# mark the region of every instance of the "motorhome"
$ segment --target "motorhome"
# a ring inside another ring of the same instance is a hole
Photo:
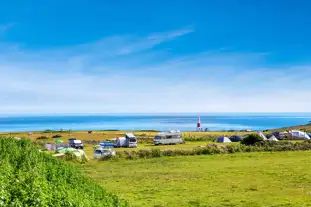
[[[126,137],[119,137],[115,139],[115,147],[123,147],[136,148],[137,146],[137,140],[134,134],[130,133],[126,133],[125,136]]]
[[[171,131],[158,134],[155,136],[153,141],[154,145],[159,145],[164,144],[162,145],[169,144],[183,144],[184,142],[182,138],[182,134],[179,130],[175,131],[176,130],[171,130]]]

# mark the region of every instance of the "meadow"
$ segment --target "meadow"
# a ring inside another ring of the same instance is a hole
[[[93,144],[86,144],[87,140],[104,140],[123,136],[126,131],[94,131],[90,134],[86,131],[62,132],[48,131],[44,132],[34,132],[31,136],[26,133],[2,133],[0,136],[25,137],[37,142],[54,143],[55,139],[60,139],[67,143],[68,138],[73,137],[83,140],[85,144],[85,151],[91,160],[85,164],[74,164],[80,170],[103,188],[95,187],[101,190],[106,189],[108,193],[116,194],[119,198],[127,200],[133,206],[155,206],[159,207],[170,206],[254,206],[311,206],[311,167],[308,163],[311,158],[311,151],[265,152],[247,152],[238,151],[233,154],[217,154],[185,156],[162,157],[145,159],[136,156],[134,160],[120,158],[111,160],[93,160]],[[129,149],[125,148],[116,149],[120,153],[126,151],[152,150],[193,151],[194,148],[203,147],[209,144],[215,144],[214,139],[220,136],[228,136],[249,134],[249,132],[183,132],[183,138],[188,141],[184,144],[161,146],[153,146],[150,141],[159,132],[143,132],[135,131],[134,133],[139,139],[138,147]],[[218,144],[216,146],[227,145],[239,147],[239,143],[231,143],[227,144]],[[307,143],[299,148],[306,151],[311,147]],[[294,129],[301,129],[308,126],[299,126]],[[298,150],[294,146],[288,150]],[[51,138],[59,134],[59,138]],[[107,194],[106,198],[110,198],[111,194]],[[273,130],[265,132],[270,134]]]
[[[242,153],[226,155],[217,155],[182,157],[165,157],[149,159],[91,162],[85,165],[79,166],[86,174],[110,191],[129,201],[134,206],[214,206],[254,206],[311,206],[311,167],[308,162],[311,158],[311,151],[297,151],[293,152],[268,152]]]

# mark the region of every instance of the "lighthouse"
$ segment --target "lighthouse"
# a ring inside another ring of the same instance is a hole
[[[198,116],[197,129],[197,131],[200,131],[201,126],[200,117],[201,116]]]

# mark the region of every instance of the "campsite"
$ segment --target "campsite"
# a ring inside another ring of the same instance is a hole
[[[270,150],[275,144],[269,145],[265,148],[261,147],[243,147],[240,141],[251,132],[183,132],[184,143],[154,145],[153,140],[160,132],[132,131],[131,134],[137,138],[137,147],[120,147],[114,149],[116,156],[108,159],[94,159],[94,149],[100,142],[112,140],[116,137],[124,136],[127,131],[77,131],[65,132],[47,130],[43,132],[1,134],[4,136],[12,136],[30,139],[37,143],[64,146],[56,150],[45,151],[50,154],[56,155],[57,159],[64,160],[60,154],[66,155],[68,151],[82,157],[84,152],[87,159],[82,162],[71,162],[66,156],[65,160],[111,193],[118,195],[120,199],[128,201],[133,206],[278,206],[280,203],[285,206],[298,206],[311,204],[309,197],[311,190],[308,179],[311,175],[311,167],[307,164],[311,156],[310,150],[305,152],[306,148],[311,149],[309,142],[294,139],[289,141],[279,140],[272,133],[281,130],[272,130],[261,133],[257,132],[259,137],[264,136],[263,140],[269,140],[273,143],[281,143],[280,147],[276,146],[276,151],[266,152],[266,149]],[[84,149],[65,148],[73,139],[82,141]],[[305,132],[298,132],[301,126],[288,129],[296,136],[305,136]],[[261,199],[264,194],[266,199]],[[291,145],[286,145],[287,141]]]
[[[128,201],[131,206],[277,206],[281,204],[285,206],[300,206],[309,204],[311,188],[309,184],[311,175],[311,167],[307,164],[311,157],[310,151],[305,151],[311,148],[311,143],[305,140],[307,133],[301,131],[302,125],[285,129],[267,130],[263,132],[235,131],[182,132],[183,142],[154,145],[154,137],[170,134],[153,131],[118,131],[114,130],[100,131],[58,131],[46,130],[42,132],[36,132],[2,133],[0,136],[5,136],[30,139],[41,146],[49,146],[50,150],[42,152],[55,156],[59,160],[63,160],[73,166],[99,185],[105,188],[107,192],[115,194],[122,200]],[[255,147],[242,145],[241,142],[251,134],[257,134],[260,139],[268,141],[268,145]],[[134,147],[126,146],[115,147],[110,144],[113,140],[117,141],[119,137],[123,137],[127,134],[137,143]],[[290,140],[281,140],[281,134],[286,131]],[[307,125],[302,128],[309,132],[311,126]],[[101,159],[104,154],[107,158]],[[265,199],[261,199],[264,194]]]

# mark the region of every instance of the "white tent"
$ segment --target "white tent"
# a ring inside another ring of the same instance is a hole
[[[269,138],[267,139],[270,141],[280,141],[273,135]]]
[[[267,140],[266,136],[260,131],[257,132],[259,136],[263,138],[263,140]]]
[[[231,142],[231,140],[227,137],[219,137],[217,140],[217,142],[224,143]]]
[[[291,134],[291,138],[294,139],[310,139],[310,138],[306,132],[304,132],[297,130],[293,130],[288,132]]]

